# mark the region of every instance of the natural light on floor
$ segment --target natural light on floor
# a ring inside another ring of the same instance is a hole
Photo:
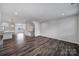
[[[16,35],[16,39],[17,45],[22,45],[24,42],[24,33],[19,33]]]

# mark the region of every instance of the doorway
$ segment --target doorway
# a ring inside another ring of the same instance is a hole
[[[25,24],[16,24],[15,27],[15,33],[16,39],[17,47],[20,47],[24,45],[25,33]]]

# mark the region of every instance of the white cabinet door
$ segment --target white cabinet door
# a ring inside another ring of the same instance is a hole
[[[12,39],[12,33],[10,32],[5,32],[3,35],[3,40],[6,39]]]

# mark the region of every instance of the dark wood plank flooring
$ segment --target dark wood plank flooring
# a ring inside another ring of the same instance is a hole
[[[17,44],[17,42],[15,38],[6,40],[4,40],[3,48],[0,49],[0,56],[79,56],[79,45],[72,43],[67,42],[55,39],[44,37],[40,36],[36,37],[30,37],[26,36],[23,42],[21,40],[21,43]]]

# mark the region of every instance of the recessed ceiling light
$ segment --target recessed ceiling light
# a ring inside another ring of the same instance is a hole
[[[62,13],[62,17],[63,16],[66,14]]]
[[[15,11],[14,14],[17,15],[18,15],[18,12]]]

